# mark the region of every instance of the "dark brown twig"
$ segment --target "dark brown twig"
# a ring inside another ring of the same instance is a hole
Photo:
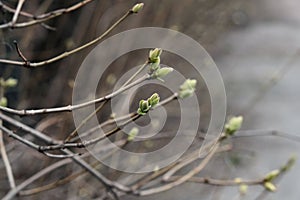
[[[29,67],[30,66],[30,62],[26,58],[21,51],[16,40],[13,41],[15,42],[13,42],[15,46],[17,52],[20,58],[23,60],[24,64],[23,66],[25,67]]]

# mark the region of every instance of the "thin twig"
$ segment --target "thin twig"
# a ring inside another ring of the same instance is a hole
[[[0,7],[7,11],[12,12],[10,13],[15,13],[16,11],[15,9],[7,5],[5,5],[1,0],[0,3]],[[19,14],[26,17],[34,18],[34,15],[24,11],[20,11],[20,12]]]
[[[192,177],[186,181],[190,182],[199,183],[211,185],[216,186],[237,186],[242,184],[249,185],[258,185],[263,183],[264,181],[265,180],[261,178],[256,180],[247,180],[239,179],[238,181],[233,179],[234,180],[227,179],[221,180],[223,179],[217,179],[206,177]],[[170,182],[175,181],[183,177],[181,176],[173,176],[166,182]]]
[[[142,82],[151,78],[152,77],[148,74],[145,75],[134,82],[131,83],[122,88],[103,97],[102,97],[82,103],[75,105],[70,105],[61,107],[51,108],[46,108],[34,110],[18,110],[6,107],[0,106],[0,110],[8,113],[15,114],[20,116],[33,115],[50,113],[61,112],[70,112],[74,110],[80,109],[91,105],[105,101],[110,99],[122,93],[128,89]]]
[[[65,142],[69,142],[72,138],[74,138],[76,134],[77,134],[79,129],[80,129],[95,115],[101,110],[106,103],[108,101],[104,101],[101,105],[99,105],[95,111],[94,111],[87,117],[77,126],[76,127],[69,135],[68,133],[67,139],[66,137]]]
[[[142,116],[140,115],[135,112],[131,113],[128,115],[132,117],[108,132],[102,135],[97,137],[90,140],[84,141],[77,143],[66,143],[54,145],[46,146],[39,146],[39,151],[44,151],[55,150],[65,148],[73,148],[71,147],[78,148],[83,148],[94,144],[116,133],[122,129],[125,126],[131,122],[132,122],[138,119],[138,118]],[[167,98],[152,109],[158,108],[158,107],[166,104],[177,98],[177,93],[174,93],[174,94]]]
[[[61,155],[57,155],[42,151],[40,151],[40,146],[22,137],[16,134],[12,131],[8,129],[1,125],[0,126],[0,130],[8,134],[8,136],[13,138],[28,146],[33,149],[38,151],[44,154],[49,157],[56,158],[66,158],[71,157],[76,155],[77,154]]]
[[[97,43],[101,40],[106,36],[116,27],[130,15],[132,14],[132,11],[130,10],[118,20],[109,28],[101,35],[96,38],[93,40],[87,43],[72,50],[59,54],[59,55],[43,61],[37,62],[30,62],[30,64],[26,67],[31,67],[33,68],[38,67],[52,63],[65,58],[84,49],[93,45]],[[4,59],[0,59],[0,63],[10,64],[15,65],[24,66],[26,63],[23,61],[19,61]]]
[[[45,151],[61,149],[68,148],[83,148],[94,144],[116,133],[129,123],[133,121],[134,121],[140,117],[141,116],[136,114],[135,116],[117,127],[101,136],[94,138],[90,140],[84,141],[77,143],[66,143],[54,145],[44,146],[39,146],[39,151],[45,152],[43,151]]]
[[[87,163],[78,156],[74,156],[70,158],[79,165],[84,168],[92,175],[100,181],[110,192],[114,193],[113,188],[114,188],[125,193],[130,191],[130,188],[127,187],[121,184],[111,181],[105,177],[99,172],[94,169]],[[53,139],[38,131],[28,126],[0,113],[0,118],[5,121],[23,130],[26,130],[27,132],[49,144],[59,144],[53,140]],[[13,189],[2,199],[9,200],[11,199],[21,190],[17,189]],[[60,151],[68,155],[73,155],[73,154],[70,150],[66,149],[61,149]]]
[[[296,134],[285,133],[285,132],[274,130],[241,130],[243,131],[239,131],[231,138],[236,139],[234,138],[252,137],[259,137],[270,136],[279,137],[295,142],[300,142],[300,136]]]
[[[5,167],[7,175],[9,182],[10,188],[12,189],[16,187],[16,186],[12,170],[8,157],[6,151],[4,144],[3,138],[3,134],[1,130],[0,132],[0,146],[1,156],[3,160]],[[2,120],[1,123],[2,125]]]
[[[74,173],[64,178],[60,179],[56,181],[43,186],[41,186],[31,189],[23,191],[22,190],[19,194],[22,196],[32,195],[35,194],[52,189],[68,183],[83,175],[89,173],[85,170],[81,170],[81,171]],[[117,145],[120,148],[115,148],[110,151],[105,155],[104,154],[103,159],[107,158],[113,154],[121,148],[124,148],[126,144],[130,143],[129,142],[128,140],[125,140],[117,142],[121,144]],[[95,168],[96,167],[102,163],[98,161],[91,164],[91,166]],[[90,155],[89,153],[88,155]]]
[[[23,5],[25,1],[26,0],[19,0],[17,6],[16,10],[11,21],[11,27],[13,27],[17,21],[19,15]]]
[[[184,167],[195,161],[204,157],[211,151],[215,144],[219,139],[219,138],[216,139],[206,144],[203,148],[204,154],[200,155],[200,151],[197,149],[193,152],[192,152],[190,156],[183,160],[173,168],[166,173],[163,177],[163,180],[166,181],[178,171]]]
[[[288,62],[282,66],[277,70],[272,73],[271,76],[266,78],[267,81],[263,83],[259,90],[256,94],[253,99],[251,99],[245,107],[240,112],[243,116],[251,111],[256,104],[263,99],[268,92],[269,91],[275,86],[276,86],[281,79],[292,69],[293,65],[298,58],[299,58],[300,50],[298,49],[291,58],[289,58]]]
[[[17,23],[13,23],[14,18],[11,22],[5,24],[1,24],[0,27],[0,29],[11,28],[21,28],[28,27],[34,25],[39,24],[54,18],[73,11],[80,8],[89,3],[93,1],[94,0],[85,0],[66,8],[65,8],[49,12],[41,15],[35,16],[29,13],[23,12],[18,11],[18,7],[17,9],[9,8],[11,7],[7,6],[1,2],[1,6],[8,11],[14,13],[14,17],[18,12],[18,15],[20,14],[24,16],[33,18],[34,19],[26,22]],[[20,0],[19,2],[20,4],[20,1],[26,1],[24,0]]]
[[[41,170],[29,178],[27,179],[16,187],[16,190],[21,191],[35,181],[49,173],[65,165],[72,163],[72,159],[68,158],[61,160],[52,164]],[[100,153],[109,151],[116,146],[110,144],[102,147],[97,153]],[[117,146],[121,146],[127,141],[121,141],[116,143]],[[90,156],[92,155],[88,153],[85,153],[85,154],[80,157],[82,158]]]
[[[79,126],[76,127],[75,130],[72,131],[65,140],[65,142],[69,142],[77,133],[77,131],[89,121],[93,116],[99,112],[108,101],[106,99],[101,105],[97,107],[97,109],[93,112],[80,123]],[[120,89],[123,88],[131,82],[143,69],[147,66],[148,62],[147,60],[140,68],[137,72],[132,75],[120,88]],[[101,129],[101,126],[100,127]]]
[[[14,45],[15,43],[16,50],[19,56],[23,61],[24,62],[24,66],[27,67],[31,64],[30,63],[23,54],[20,49],[16,40],[14,40]]]
[[[135,77],[146,68],[149,63],[149,61],[147,61],[132,75],[121,87],[121,88],[124,87],[134,80]]]
[[[81,133],[80,136],[77,136],[69,140],[70,141],[65,140],[65,142],[74,142],[95,132],[98,130],[100,130],[106,126],[109,125],[116,123],[117,124],[122,122],[131,118],[135,115],[135,113],[131,113],[114,119],[110,119],[90,129],[85,132]]]
[[[0,131],[0,146],[1,156],[3,160],[6,171],[6,172],[8,179],[11,190],[12,189],[16,187],[15,181],[13,173],[8,156],[6,151],[4,142],[3,137],[3,133],[1,129]],[[0,99],[2,99],[4,97],[5,89],[3,85],[0,85]],[[0,124],[2,127],[3,122],[0,118]]]
[[[138,195],[143,196],[150,195],[166,191],[179,185],[180,185],[188,180],[192,177],[200,172],[208,163],[216,152],[219,146],[219,144],[218,142],[206,157],[205,157],[199,165],[182,177],[175,181],[158,187],[142,190],[137,192]]]

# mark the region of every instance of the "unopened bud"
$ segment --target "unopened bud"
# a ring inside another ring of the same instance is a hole
[[[241,116],[237,116],[239,117],[235,117],[231,118],[225,126],[225,134],[228,136],[232,135],[238,130],[241,128],[243,120],[243,117]]]
[[[131,13],[137,13],[143,8],[144,4],[145,3],[140,3],[136,4],[136,5],[132,7],[131,11],[133,12]]]
[[[152,63],[158,62],[157,61],[159,58],[162,52],[162,49],[160,48],[154,48],[156,49],[150,50],[149,55],[149,61]]]
[[[160,99],[159,95],[156,93],[154,93],[149,99],[148,97],[148,102],[151,107],[153,107],[159,103]]]

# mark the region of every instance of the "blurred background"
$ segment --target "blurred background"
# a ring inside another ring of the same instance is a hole
[[[258,135],[266,135],[274,131],[300,136],[299,127],[300,70],[299,66],[300,46],[300,2],[296,0],[275,1],[269,0],[231,0],[227,1],[209,0],[153,0],[145,2],[144,10],[137,15],[131,17],[115,29],[111,35],[131,28],[152,26],[169,28],[186,34],[199,42],[211,54],[223,77],[227,95],[227,115],[243,115],[245,121],[239,135],[254,133]],[[0,57],[19,60],[12,42],[16,40],[27,59],[31,61],[41,61],[85,43],[103,32],[119,17],[134,5],[137,1],[112,0],[108,1],[94,1],[75,11],[49,21],[47,24],[56,30],[49,30],[39,25],[21,29],[6,29],[0,31]],[[31,69],[1,64],[0,73],[3,78],[13,77],[19,79],[18,87],[11,89],[6,93],[11,108],[39,108],[66,105],[72,103],[72,88],[76,74],[83,60],[92,47],[74,55],[44,67]],[[233,140],[234,150],[230,153],[218,154],[200,175],[218,178],[228,178],[243,177],[247,178],[260,177],[266,173],[283,165],[291,155],[300,153],[299,140],[290,140],[284,137],[268,136],[259,136],[255,137],[241,137]],[[169,191],[149,197],[123,197],[127,199],[239,199],[237,187],[217,187],[188,183]],[[90,184],[90,179],[81,178],[63,187],[20,199],[60,199],[64,198],[77,199],[89,199],[97,197],[97,188]],[[74,128],[71,114],[66,114],[17,118],[25,123],[41,130],[60,140]],[[17,164],[13,165],[17,180],[20,182],[37,170],[47,166],[51,161],[21,145],[10,153]],[[123,55],[107,72],[107,80],[102,81],[99,95],[107,94],[113,87],[116,80],[133,65],[144,62],[147,50]],[[295,200],[300,198],[300,191],[296,189],[300,182],[300,168],[298,162],[295,167],[279,181],[278,192],[267,195],[264,199],[288,199]],[[69,6],[79,1],[31,0],[25,2],[23,10],[36,15]],[[210,105],[209,96],[204,83],[200,80],[198,97],[203,115],[200,128],[206,130],[210,115]],[[1,160],[0,187],[0,197],[9,189]],[[264,188],[254,185],[242,199],[255,199]],[[13,15],[2,9],[0,15],[1,24],[9,21]],[[74,166],[65,168],[51,175],[52,178],[59,177],[60,172],[67,172],[78,169]],[[13,8],[17,5],[17,0],[2,1]],[[166,53],[163,62],[167,63],[175,57]],[[122,175],[115,175],[111,178],[118,179]],[[108,112],[102,116],[110,116]],[[85,189],[78,190],[81,185]],[[38,159],[43,161],[35,163]]]

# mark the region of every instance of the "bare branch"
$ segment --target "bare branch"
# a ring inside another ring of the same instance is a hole
[[[6,170],[7,175],[11,189],[15,188],[16,186],[12,170],[9,159],[8,158],[4,144],[3,138],[3,134],[1,130],[0,132],[0,146],[1,156],[3,160]]]
[[[113,188],[114,188],[125,193],[130,191],[130,188],[127,187],[121,184],[111,181],[102,175],[101,173],[94,169],[87,163],[78,156],[74,156],[70,158],[82,167],[86,169],[89,173],[100,181],[110,192],[114,193]],[[52,138],[51,138],[40,132],[32,128],[13,119],[0,113],[0,118],[5,121],[15,126],[27,131],[34,136],[39,138],[45,142],[49,144],[57,144],[57,142],[53,141]],[[13,197],[20,191],[16,189],[12,189],[3,199],[4,200],[8,200],[13,198]],[[60,151],[68,155],[73,155],[73,153],[69,150],[65,149],[61,149]]]
[[[166,191],[179,185],[180,185],[188,180],[192,177],[200,172],[208,163],[216,152],[219,146],[219,143],[217,143],[211,151],[202,161],[198,166],[177,180],[173,182],[154,188],[147,189],[143,190],[137,192],[138,195],[143,196],[150,195]]]
[[[16,49],[17,52],[19,56],[23,61],[24,63],[24,67],[29,67],[30,63],[23,54],[20,49],[18,45],[17,41],[14,41],[14,42]]]
[[[110,99],[122,93],[128,89],[152,77],[148,74],[145,75],[134,82],[123,87],[116,91],[112,93],[100,98],[75,105],[70,105],[61,107],[51,108],[46,108],[34,110],[16,110],[11,108],[0,106],[0,110],[5,112],[22,116],[31,115],[44,114],[48,113],[65,112],[70,112],[74,110],[80,109],[91,105],[105,101]]]
[[[37,62],[30,62],[29,65],[25,65],[27,64],[23,61],[17,61],[5,59],[0,59],[0,63],[10,64],[15,65],[24,66],[33,68],[38,67],[52,63],[65,58],[95,44],[101,40],[106,36],[116,27],[130,15],[132,14],[132,11],[130,10],[118,20],[109,28],[101,35],[99,36],[93,40],[87,43],[72,50],[59,54],[59,55],[43,61]]]
[[[1,2],[1,6],[8,11],[14,13],[14,17],[11,22],[9,22],[5,24],[0,25],[0,29],[11,28],[21,28],[28,27],[33,25],[40,24],[44,22],[62,15],[73,11],[78,9],[91,2],[95,0],[85,0],[71,6],[70,7],[57,10],[46,13],[41,15],[35,16],[29,13],[24,12],[20,12],[23,4],[25,0],[19,0],[19,1],[17,9],[9,8],[11,7],[7,6]],[[23,15],[24,16],[33,18],[34,19],[26,22],[16,23],[17,19],[17,18],[19,14]]]
[[[38,151],[44,154],[49,157],[56,158],[66,158],[75,156],[75,154],[63,155],[57,155],[42,151],[40,151],[41,146],[38,145],[14,133],[10,130],[1,125],[0,126],[1,131],[2,131],[8,134],[8,136],[13,138],[28,146],[33,149]]]
[[[13,27],[17,21],[19,15],[23,5],[25,1],[26,0],[19,0],[17,6],[16,10],[13,17],[11,21],[11,26]]]

